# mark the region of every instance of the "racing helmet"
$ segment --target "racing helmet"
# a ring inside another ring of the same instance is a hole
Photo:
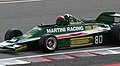
[[[70,14],[65,14],[64,17],[66,20],[69,20],[70,16],[71,17],[73,16]]]
[[[64,26],[65,24],[65,20],[64,16],[61,16],[61,15],[57,17],[56,21],[56,25],[60,26]]]

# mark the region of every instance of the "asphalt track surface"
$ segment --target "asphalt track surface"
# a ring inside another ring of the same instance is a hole
[[[5,32],[9,29],[14,27],[15,28],[20,28],[23,32],[24,33],[26,32],[35,26],[40,24],[43,23],[47,24],[51,24],[55,23],[57,15],[64,15],[65,13],[69,13],[77,17],[82,19],[83,18],[96,18],[101,12],[108,11],[115,11],[119,12],[120,10],[120,0],[42,0],[44,1],[32,2],[18,3],[0,4],[0,35],[1,41],[3,40]],[[61,60],[49,62],[37,63],[33,63],[30,65],[24,65],[27,66],[62,66],[60,65],[67,66],[97,66],[105,64],[109,64],[120,63],[119,55],[109,55],[105,56],[89,57],[84,58],[80,58],[69,60]],[[17,57],[24,56],[32,55],[45,54],[38,50],[33,50],[35,51],[29,51],[21,52],[17,54],[12,53],[7,51],[8,52],[0,51],[0,59],[5,58]],[[62,50],[55,51],[58,52],[63,52],[67,51],[82,50],[98,48],[110,47],[112,46],[99,46],[95,47],[92,47],[76,49]],[[24,66],[23,64],[22,66]]]

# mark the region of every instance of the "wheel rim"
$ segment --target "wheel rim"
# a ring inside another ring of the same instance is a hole
[[[47,49],[52,50],[54,50],[56,48],[57,42],[55,38],[53,37],[49,37],[46,42],[46,45]]]

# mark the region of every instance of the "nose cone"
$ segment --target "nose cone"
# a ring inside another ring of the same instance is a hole
[[[14,43],[6,42],[8,41],[4,41],[0,43],[0,48],[8,47],[14,45]]]

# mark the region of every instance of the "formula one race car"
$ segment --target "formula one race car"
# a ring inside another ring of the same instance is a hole
[[[76,18],[69,15],[65,15],[68,16],[68,19],[64,18],[63,16],[59,16],[57,20],[56,24],[50,25],[39,25],[35,27],[31,30],[24,34],[19,30],[14,28],[7,31],[5,35],[5,41],[1,42],[0,43],[0,48],[3,49],[11,49],[16,51],[17,52],[28,49],[35,49],[37,48],[45,52],[52,52],[56,50],[56,49],[67,48],[79,47],[86,46],[94,45],[109,44],[113,44],[119,46],[120,44],[120,26],[119,21],[120,13],[114,12],[104,12],[99,15],[99,17],[95,20],[79,20]]]

